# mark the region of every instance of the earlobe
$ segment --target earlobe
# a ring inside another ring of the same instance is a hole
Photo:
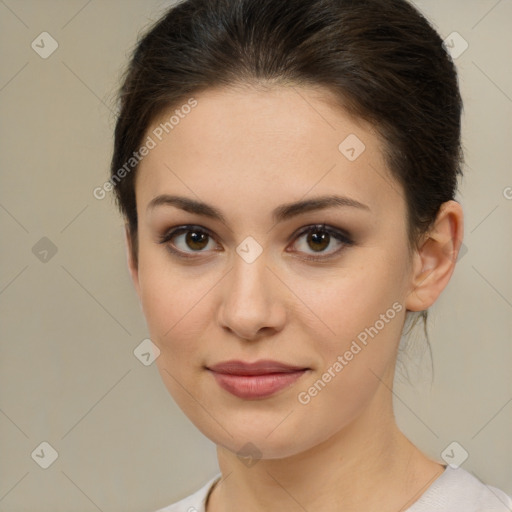
[[[442,204],[433,226],[414,255],[414,260],[411,284],[411,290],[406,301],[406,308],[411,311],[422,311],[428,309],[437,299],[448,283],[455,268],[459,251],[461,247],[463,236],[463,213],[462,208],[458,202],[451,200]]]
[[[134,252],[133,242],[128,223],[125,223],[125,245],[126,251],[127,263],[131,278],[140,300],[140,290],[138,270],[138,265],[133,256]]]

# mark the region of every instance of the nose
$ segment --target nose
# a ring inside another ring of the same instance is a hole
[[[218,316],[220,326],[241,339],[254,341],[272,335],[282,330],[286,321],[286,309],[284,303],[284,289],[283,285],[268,266],[263,254],[250,264],[237,256],[233,267],[224,280],[223,294]]]

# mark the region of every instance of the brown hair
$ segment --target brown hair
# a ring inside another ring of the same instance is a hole
[[[384,142],[387,164],[392,174],[403,188],[407,209],[410,246],[431,226],[442,203],[454,198],[462,161],[460,138],[462,105],[455,66],[445,49],[440,36],[419,11],[405,0],[185,0],[175,5],[148,30],[138,43],[125,74],[120,93],[120,109],[116,127],[111,172],[113,177],[139,147],[150,125],[166,110],[177,106],[202,90],[219,86],[291,83],[298,85],[322,86],[333,92],[347,112],[372,123]],[[137,261],[137,218],[135,188],[136,167],[114,185],[117,202],[128,224],[132,239],[134,261]]]

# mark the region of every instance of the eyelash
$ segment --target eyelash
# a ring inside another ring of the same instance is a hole
[[[345,248],[353,245],[354,243],[351,239],[348,234],[338,229],[327,226],[324,224],[316,224],[307,226],[294,235],[294,239],[298,239],[304,235],[311,233],[320,232],[328,234],[343,245],[337,250],[328,254],[327,256],[312,256],[301,258],[308,261],[325,261],[335,256]],[[191,260],[198,258],[202,251],[195,251],[199,256],[191,256],[184,252],[173,248],[169,242],[175,237],[183,233],[194,232],[209,235],[207,236],[215,241],[215,237],[206,229],[196,225],[185,225],[170,230],[160,237],[158,243],[163,244],[167,244],[167,249],[174,255],[182,259]]]

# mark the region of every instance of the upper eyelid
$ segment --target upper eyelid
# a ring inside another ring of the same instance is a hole
[[[167,230],[159,237],[161,241],[165,241],[165,240],[178,235],[191,231],[197,231],[202,232],[208,234],[212,238],[217,239],[216,235],[207,228],[197,225],[179,225],[181,226],[176,226]]]
[[[298,236],[313,229],[324,230],[331,233],[343,235],[347,238],[350,238],[350,234],[345,230],[341,228],[337,228],[326,223],[319,223],[315,224],[310,224],[297,229],[290,237]],[[176,226],[165,231],[161,238],[167,237],[171,235],[175,235],[180,232],[192,231],[197,230],[206,233],[213,238],[217,238],[215,234],[209,229],[199,225],[190,224],[188,225],[184,225]]]
[[[302,235],[306,233],[315,229],[322,230],[334,235],[337,235],[343,238],[351,240],[350,234],[345,230],[340,228],[332,227],[330,225],[323,223],[319,224],[313,224],[302,227],[297,230],[291,235],[291,239]]]

